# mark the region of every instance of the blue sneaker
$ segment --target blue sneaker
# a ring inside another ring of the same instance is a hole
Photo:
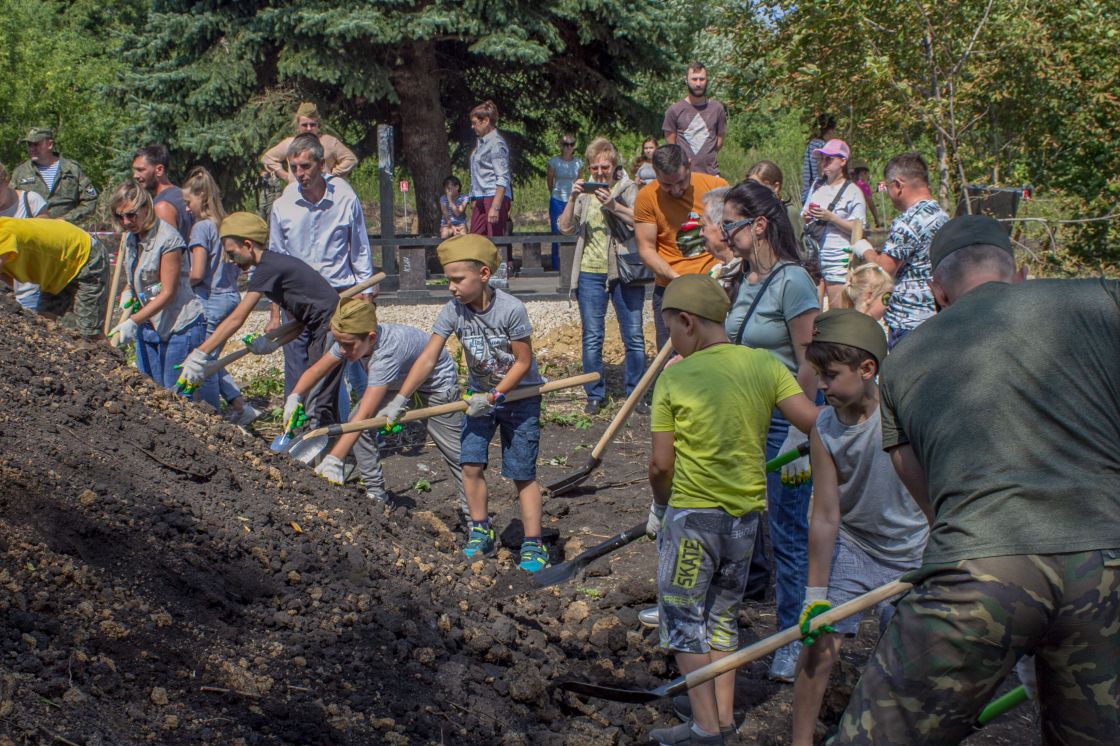
[[[470,530],[467,543],[463,550],[464,555],[470,558],[480,555],[485,556],[492,556],[495,552],[495,534],[493,528],[485,528],[477,524],[471,524]]]
[[[520,559],[519,568],[528,572],[534,573],[550,566],[549,555],[540,542],[534,541],[524,541],[520,550]]]

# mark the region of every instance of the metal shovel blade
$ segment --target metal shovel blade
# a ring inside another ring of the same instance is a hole
[[[543,488],[549,496],[556,497],[574,489],[588,479],[591,474],[601,463],[601,459],[597,459],[593,457],[589,459],[586,465],[572,473],[544,485]]]
[[[561,681],[556,686],[560,689],[584,696],[593,697],[615,702],[640,704],[653,702],[679,692],[670,690],[675,682],[650,690],[626,689],[575,681]],[[683,691],[687,687],[679,686],[675,688]]]
[[[552,586],[566,581],[577,576],[581,570],[595,560],[631,543],[645,535],[645,521],[585,551],[571,560],[539,571],[533,574],[532,578],[535,585],[540,588]]]
[[[293,439],[289,432],[283,432],[275,437],[270,444],[270,450],[274,452],[284,452],[288,449]]]
[[[327,446],[329,441],[329,436],[324,435],[305,439],[300,439],[290,445],[288,452],[291,457],[296,460],[306,464],[312,464]]]

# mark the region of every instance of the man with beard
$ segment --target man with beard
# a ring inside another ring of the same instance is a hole
[[[666,112],[662,126],[667,142],[683,147],[689,159],[692,172],[720,176],[717,155],[724,142],[727,118],[724,106],[718,101],[707,97],[707,73],[703,63],[693,62],[687,67],[686,80],[688,95],[684,99],[673,104]]]
[[[135,152],[132,167],[134,180],[151,195],[156,215],[159,219],[175,228],[186,242],[190,237],[193,220],[184,200],[181,189],[170,181],[168,176],[169,164],[169,150],[164,144],[154,144],[140,148]]]

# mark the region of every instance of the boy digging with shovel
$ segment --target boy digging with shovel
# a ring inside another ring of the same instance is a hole
[[[391,425],[407,410],[408,398],[429,378],[450,335],[454,332],[462,345],[468,368],[468,407],[461,431],[462,478],[471,516],[468,540],[463,552],[468,557],[493,555],[496,549],[495,533],[490,521],[485,473],[489,444],[496,431],[501,430],[502,475],[513,480],[518,491],[524,531],[519,568],[534,573],[550,564],[541,540],[542,497],[536,478],[541,396],[506,403],[506,394],[519,387],[542,384],[531,345],[532,328],[525,305],[511,294],[489,287],[489,280],[499,261],[496,245],[482,235],[470,234],[448,238],[436,248],[453,297],[436,318],[431,338],[396,395],[376,416],[385,416]]]
[[[705,274],[679,276],[669,284],[663,297],[662,317],[669,330],[673,347],[684,359],[663,371],[655,385],[651,417],[652,451],[648,473],[653,494],[647,531],[659,539],[658,606],[661,647],[674,651],[680,672],[686,675],[735,651],[738,646],[738,608],[748,577],[749,561],[766,501],[765,438],[775,405],[797,429],[809,432],[817,412],[787,368],[766,351],[729,343],[723,324],[731,303],[718,282]],[[733,734],[734,670],[688,690],[692,721],[651,731],[650,741],[663,744],[723,744],[725,735]]]
[[[406,376],[425,349],[431,335],[411,326],[390,323],[378,324],[375,306],[356,298],[341,300],[329,326],[336,343],[300,377],[285,404],[284,421],[288,421],[319,381],[346,361],[365,360],[368,374],[367,386],[350,420],[370,419],[388,395],[396,396]],[[343,434],[315,469],[315,473],[338,485],[344,482],[344,459],[353,449],[361,477],[370,498],[386,504],[389,500],[381,465],[375,430]],[[469,522],[470,515],[462,485],[460,461],[460,412],[429,417],[425,422],[428,432],[443,456],[457,486],[461,512]],[[454,361],[442,347],[435,368],[416,390],[425,407],[459,401],[457,371]]]

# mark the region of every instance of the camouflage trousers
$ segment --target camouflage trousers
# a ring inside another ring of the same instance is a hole
[[[1118,707],[1120,672],[1120,548],[1063,554],[1001,556],[925,566],[904,577],[916,586],[898,602],[897,610],[855,689],[835,735],[828,744],[874,744],[878,746],[912,746],[916,744],[959,744],[970,732],[978,716],[1021,655],[1035,654],[1043,737],[1047,744],[1115,744],[1120,730]]]

